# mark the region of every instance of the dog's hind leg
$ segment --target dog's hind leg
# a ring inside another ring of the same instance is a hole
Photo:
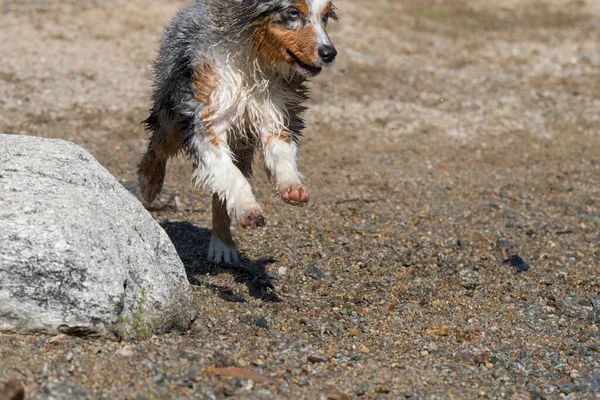
[[[153,112],[150,117],[145,121],[148,129],[152,132],[147,151],[138,166],[138,180],[142,197],[147,204],[151,203],[158,195],[161,192],[166,172],[166,166],[169,158],[179,153],[183,147],[183,135],[176,125],[168,119],[163,111]]]

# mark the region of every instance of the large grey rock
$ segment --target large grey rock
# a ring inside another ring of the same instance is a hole
[[[0,331],[34,333],[38,332],[105,335],[119,327],[136,336],[188,326],[195,317],[195,307],[183,265],[167,235],[138,201],[84,149],[67,141],[24,136],[0,134]]]

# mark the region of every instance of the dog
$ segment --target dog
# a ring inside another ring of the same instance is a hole
[[[152,110],[144,123],[150,134],[148,148],[139,165],[138,173],[140,190],[146,204],[151,203],[162,189],[168,159],[182,152],[186,153],[193,162],[193,180],[196,185],[209,187],[212,191],[213,228],[208,251],[208,260],[217,263],[239,263],[230,229],[231,221],[236,219],[242,227],[253,229],[267,224],[264,213],[254,196],[248,180],[252,175],[252,164],[255,152],[260,151],[267,175],[284,202],[294,205],[305,205],[309,200],[309,192],[302,182],[302,176],[297,167],[299,139],[305,126],[301,113],[306,109],[302,104],[307,98],[306,82],[334,62],[337,52],[326,30],[328,20],[337,20],[336,9],[331,0],[198,0],[177,14],[164,33],[156,63]]]

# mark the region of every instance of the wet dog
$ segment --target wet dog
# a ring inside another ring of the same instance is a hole
[[[256,151],[260,151],[266,172],[284,202],[301,206],[309,201],[309,193],[297,168],[299,138],[305,124],[300,115],[305,108],[301,105],[307,98],[306,81],[334,62],[337,52],[326,31],[328,20],[337,20],[334,6],[330,0],[199,0],[179,12],[165,32],[155,66],[155,88],[151,113],[145,124],[151,135],[147,151],[139,165],[139,182],[144,201],[151,203],[161,191],[165,175],[167,160],[181,152],[187,153],[193,162],[195,184],[209,186],[213,193],[213,227],[208,256],[209,261],[230,263],[239,261],[230,231],[231,219],[236,220],[244,227],[255,228],[266,224],[265,214],[254,197],[248,179],[252,174],[252,162]]]

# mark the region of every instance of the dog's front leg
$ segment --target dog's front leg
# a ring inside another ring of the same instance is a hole
[[[256,201],[248,181],[241,171],[234,163],[232,153],[227,141],[227,130],[230,124],[230,120],[224,117],[209,122],[203,131],[195,133],[190,145],[196,168],[194,172],[194,177],[197,184],[209,186],[219,197],[225,203],[228,214],[232,219],[236,219],[244,227],[254,228],[265,225],[265,218],[262,210]]]
[[[218,195],[214,192],[212,201],[213,225],[208,254],[208,260],[212,262],[219,263],[224,262],[228,264],[232,263],[236,264],[239,260],[231,234],[231,219],[228,214],[227,209],[227,203],[221,200]]]
[[[274,180],[277,189],[283,201],[289,204],[296,205],[305,205],[309,200],[309,194],[308,190],[301,182],[302,177],[297,168],[298,144],[296,139],[291,133],[287,134],[281,133],[277,134],[266,132],[262,135],[263,153],[265,168],[270,179]]]
[[[237,261],[230,230],[230,222],[232,218],[238,220],[241,226],[253,228],[266,225],[266,221],[263,211],[256,201],[249,183],[240,170],[234,163],[231,151],[227,141],[227,129],[230,124],[228,119],[222,117],[205,124],[205,129],[194,132],[192,139],[188,142],[191,154],[195,165],[194,178],[197,184],[209,186],[213,192],[213,229],[209,251],[209,261],[221,262]]]

